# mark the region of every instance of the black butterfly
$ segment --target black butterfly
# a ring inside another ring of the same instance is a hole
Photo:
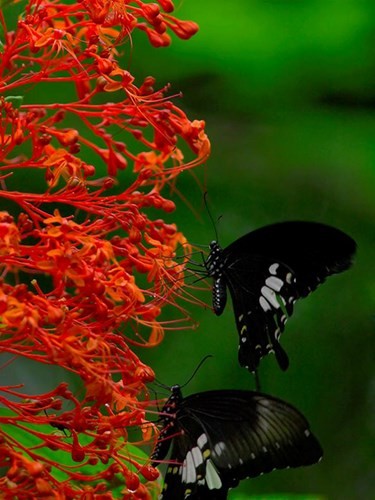
[[[223,249],[214,240],[210,245],[210,254],[204,263],[208,276],[213,277],[213,310],[219,316],[225,308],[228,286],[232,299],[237,328],[240,336],[239,349],[239,364],[254,372],[259,364],[261,358],[270,352],[274,352],[281,369],[286,370],[289,363],[287,355],[279,343],[279,337],[288,318],[292,313],[295,300],[306,296],[323,282],[327,276],[344,271],[350,267],[356,248],[354,240],[338,229],[320,223],[292,221],[273,224],[248,233]]]
[[[163,426],[151,459],[154,466],[164,459],[171,445],[172,449],[161,498],[165,500],[187,500],[226,499],[228,490],[236,486],[242,478],[258,476],[276,469],[310,465],[319,461],[323,453],[320,444],[310,431],[308,422],[300,412],[282,400],[258,392],[235,390],[225,390],[202,392],[183,398],[180,387],[177,385],[171,388],[172,393],[162,410],[162,420]]]

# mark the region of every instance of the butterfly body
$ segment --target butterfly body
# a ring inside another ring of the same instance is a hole
[[[210,276],[214,278],[214,282],[212,291],[213,297],[212,302],[214,311],[216,315],[221,315],[224,310],[227,300],[227,283],[223,271],[226,263],[223,254],[223,250],[215,240],[210,243],[210,253],[208,258],[205,262],[206,268]]]
[[[293,312],[295,302],[317,288],[330,275],[344,271],[350,267],[356,247],[355,242],[340,230],[320,223],[310,222],[291,221],[266,226],[245,235],[223,249],[214,240],[210,245],[210,253],[204,264],[208,275],[213,278],[213,311],[219,316],[226,306],[226,292],[228,288],[232,299],[238,333],[240,337],[239,352],[239,363],[254,372],[259,364],[261,358],[270,352],[274,352],[280,366],[284,371],[288,366],[288,357],[279,342],[279,338],[284,329],[287,319]]]
[[[229,489],[237,485],[240,480],[287,467],[297,467],[316,463],[322,457],[322,450],[317,440],[310,431],[308,423],[301,413],[286,402],[264,394],[251,391],[229,390],[202,392],[183,398],[180,387],[174,386],[170,397],[162,410],[163,427],[160,433],[157,444],[151,458],[154,465],[165,458],[171,446],[172,450],[161,499],[172,500],[226,499]]]

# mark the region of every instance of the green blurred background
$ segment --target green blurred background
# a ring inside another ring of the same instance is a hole
[[[155,75],[161,83],[171,82],[173,91],[184,93],[181,105],[191,118],[205,119],[212,144],[212,155],[200,177],[209,194],[210,207],[215,219],[222,216],[218,226],[220,242],[224,246],[248,231],[272,222],[291,219],[316,220],[337,226],[352,236],[359,244],[355,266],[348,272],[331,278],[311,296],[299,303],[281,339],[290,357],[290,369],[285,373],[280,372],[272,355],[261,364],[262,389],[292,403],[305,414],[324,449],[324,459],[318,466],[292,471],[280,471],[252,480],[244,481],[229,497],[235,500],[240,493],[258,498],[264,493],[315,494],[328,499],[370,499],[375,491],[374,469],[375,443],[374,297],[375,145],[375,3],[371,1],[276,1],[234,0],[230,2],[184,0],[177,10],[179,17],[196,21],[200,27],[199,33],[187,43],[174,39],[171,48],[156,51],[148,47],[142,36],[135,36],[131,70],[138,76]],[[209,353],[214,355],[184,390],[185,394],[204,390],[226,388],[254,388],[252,377],[237,364],[237,338],[232,309],[230,304],[219,319],[211,311],[192,306],[188,309],[201,325],[196,331],[169,332],[159,348],[141,354],[156,370],[158,377],[166,384],[184,383],[202,358]],[[216,237],[202,200],[202,192],[191,175],[187,174],[178,181],[177,188],[194,204],[198,217],[177,196],[178,210],[172,217],[192,242],[206,244]]]
[[[282,343],[290,357],[290,369],[285,373],[280,372],[272,355],[262,362],[260,374],[263,390],[290,402],[304,413],[322,444],[325,454],[322,463],[310,468],[276,472],[253,480],[243,481],[238,489],[230,493],[230,499],[259,498],[265,494],[285,493],[287,498],[295,498],[292,494],[315,494],[327,499],[370,499],[375,491],[374,468],[375,418],[374,317],[375,121],[375,3],[369,0],[345,1],[308,0],[302,1],[233,0],[229,2],[186,0],[177,6],[177,16],[198,22],[200,32],[188,42],[174,38],[171,47],[162,50],[150,47],[143,33],[134,33],[131,55],[127,44],[122,47],[125,64],[140,83],[144,76],[152,75],[158,78],[157,88],[168,81],[172,84],[172,93],[182,91],[185,98],[175,101],[191,118],[205,119],[212,146],[211,158],[197,174],[203,186],[188,172],[179,179],[177,188],[195,208],[195,212],[176,194],[177,212],[164,218],[176,222],[191,242],[207,245],[216,236],[202,200],[203,189],[208,189],[210,207],[215,219],[222,215],[218,228],[220,241],[223,247],[248,231],[269,223],[291,219],[316,220],[337,226],[352,236],[359,244],[355,266],[349,272],[330,278],[324,286],[299,304],[282,337]],[[161,345],[153,350],[138,350],[137,354],[154,368],[159,379],[166,384],[184,383],[205,354],[214,354],[184,390],[185,394],[212,389],[233,388],[254,389],[252,377],[237,364],[237,337],[231,303],[219,319],[208,309],[189,306],[189,312],[200,325],[199,329],[169,332]],[[22,363],[12,368],[12,384],[27,379],[30,392],[61,380],[62,373],[51,374],[51,368]],[[210,298],[207,292],[203,297],[208,302]]]

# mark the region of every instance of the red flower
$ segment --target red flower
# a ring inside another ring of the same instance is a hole
[[[190,247],[175,225],[147,216],[148,206],[167,212],[174,211],[174,204],[161,193],[183,171],[201,164],[210,154],[203,121],[190,121],[166,94],[169,89],[154,90],[155,82],[150,76],[138,87],[133,76],[118,63],[116,46],[137,29],[145,31],[154,46],[168,45],[170,29],[182,38],[190,38],[197,30],[196,24],[171,17],[173,2],[165,0],[154,3],[135,1],[84,1],[67,5],[57,1],[30,0],[14,31],[7,29],[9,6],[0,13],[4,40],[0,60],[0,171],[2,210],[0,214],[0,351],[6,354],[64,368],[78,379],[82,388],[78,396],[64,383],[44,394],[29,394],[19,386],[0,386],[0,404],[7,409],[0,412],[0,467],[5,469],[0,485],[4,498],[109,499],[117,497],[147,499],[158,489],[153,482],[158,475],[138,448],[129,443],[127,428],[140,429],[139,442],[154,440],[154,426],[147,420],[148,394],[145,384],[154,378],[153,371],[132,352],[130,345],[154,346],[161,342],[165,327],[181,327],[158,320],[165,305],[172,304],[182,312],[181,322],[190,320],[178,301],[183,283],[184,264],[175,260],[178,247],[188,254]],[[191,148],[191,157],[186,160],[180,147],[185,143]],[[126,176],[116,179],[119,170],[126,170]],[[125,142],[118,141],[120,132]]]

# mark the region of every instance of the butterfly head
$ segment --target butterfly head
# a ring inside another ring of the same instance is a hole
[[[169,415],[174,414],[178,408],[178,407],[180,403],[183,398],[180,385],[175,385],[170,388],[171,392],[170,396],[166,402],[163,407],[162,412],[165,416],[164,419],[169,420],[171,420],[170,419]]]
[[[221,254],[222,250],[221,246],[220,245],[217,240],[212,240],[209,245],[210,251],[210,257],[212,254],[217,255]]]
[[[177,402],[182,399],[182,394],[181,387],[179,384],[175,384],[177,385],[173,385],[170,389],[171,393],[169,400],[176,400],[176,402]]]

